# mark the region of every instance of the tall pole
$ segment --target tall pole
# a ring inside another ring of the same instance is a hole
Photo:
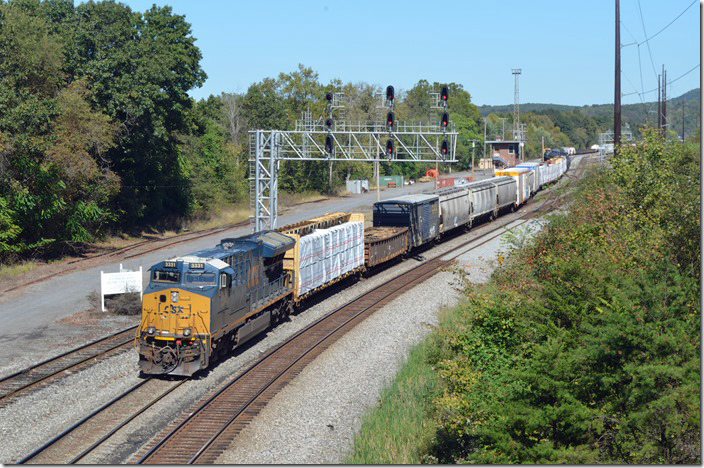
[[[658,106],[657,123],[657,127],[659,131],[662,129],[662,109],[661,105],[662,91],[661,89],[662,75],[658,75]]]
[[[474,172],[475,148],[475,142],[476,141],[472,140],[472,181],[476,180],[475,179],[474,176]],[[683,133],[684,135],[684,130]]]
[[[484,131],[483,150],[483,157],[486,165],[486,141],[487,123],[487,119],[488,118],[484,117]]]
[[[614,101],[614,151],[616,155],[619,149],[617,149],[621,142],[621,80],[620,37],[620,4],[619,0],[615,0],[615,78]]]
[[[512,73],[515,78],[514,101],[514,121],[513,140],[521,140],[520,129],[519,106],[519,76],[522,70],[520,69],[512,69]]]
[[[376,176],[376,183],[377,201],[380,201],[380,185],[379,164],[379,160],[376,160],[374,163],[375,172]]]
[[[682,101],[682,143],[684,143],[685,139],[685,115],[684,98]]]
[[[663,69],[662,100],[663,128],[663,135],[666,135],[667,127],[667,109],[666,111],[667,94],[666,90],[667,84],[666,71],[663,64]]]

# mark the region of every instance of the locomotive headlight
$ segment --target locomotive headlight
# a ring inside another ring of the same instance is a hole
[[[191,335],[191,329],[189,328],[187,328],[183,330],[183,336],[188,337]]]
[[[148,327],[147,331],[149,335],[154,335],[155,331],[155,327]]]
[[[171,293],[171,302],[173,303],[177,303],[179,299],[179,296],[178,291],[175,291]]]

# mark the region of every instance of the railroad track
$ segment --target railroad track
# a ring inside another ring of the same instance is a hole
[[[13,399],[32,390],[45,387],[56,380],[93,364],[98,360],[111,356],[127,349],[133,344],[136,325],[113,334],[88,343],[82,346],[36,364],[27,368],[4,377],[0,381],[0,407],[4,407]]]
[[[77,422],[53,438],[18,461],[17,464],[75,464],[83,460],[112,437],[115,433],[138,417],[151,407],[188,381],[184,379],[176,381],[148,378],[131,387]]]

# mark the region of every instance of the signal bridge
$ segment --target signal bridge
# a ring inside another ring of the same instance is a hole
[[[304,119],[296,122],[295,130],[254,130],[249,132],[249,149],[251,205],[254,221],[254,230],[275,229],[278,224],[278,180],[281,161],[367,161],[377,164],[381,161],[398,162],[436,162],[451,163],[456,162],[455,155],[457,136],[454,123],[448,121],[440,122],[412,122],[394,121],[390,122],[378,121],[368,122],[339,120],[315,121]]]

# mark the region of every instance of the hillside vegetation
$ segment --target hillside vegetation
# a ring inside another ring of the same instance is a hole
[[[611,169],[601,168],[588,175],[575,195],[569,214],[554,216],[546,231],[530,244],[518,250],[494,274],[491,283],[480,287],[466,286],[467,300],[412,354],[412,358],[383,398],[379,409],[367,417],[348,462],[397,463],[407,460],[440,463],[696,464],[700,463],[700,355],[701,351],[700,266],[700,145],[695,141],[685,144],[665,143],[659,134],[650,130],[638,147],[626,147],[610,161]],[[415,421],[406,417],[408,407],[416,408]],[[386,399],[386,395],[402,395],[394,404]],[[410,431],[401,430],[395,425],[408,424]]]
[[[292,129],[304,111],[311,110],[314,119],[322,119],[326,92],[344,92],[344,109],[336,111],[335,119],[378,121],[383,118],[377,96],[386,84],[345,83],[338,78],[322,84],[315,70],[304,65],[253,84],[243,94],[225,93],[195,102],[187,92],[202,85],[207,77],[201,66],[202,55],[185,17],[174,14],[170,7],[153,6],[142,13],[115,1],[88,1],[74,6],[73,0],[0,0],[0,266],[31,257],[49,258],[83,251],[89,244],[113,234],[176,231],[188,226],[207,225],[247,211],[249,203],[248,159],[250,129]],[[443,171],[468,169],[471,165],[471,139],[483,139],[484,122],[468,91],[457,83],[431,83],[421,78],[410,90],[397,90],[395,109],[398,120],[440,121],[440,111],[431,108],[431,93],[448,84],[450,91],[448,111],[457,131],[457,164],[441,167]],[[539,158],[543,145],[584,147],[597,142],[598,132],[609,128],[608,123],[573,110],[568,112],[548,111],[521,117],[527,125],[526,157]],[[360,162],[282,162],[279,189],[289,193],[336,193],[348,178],[372,178],[372,164]],[[431,166],[424,163],[381,163],[382,174],[418,177]],[[502,122],[494,113],[487,119],[487,139],[501,138]],[[483,144],[475,148],[476,159],[482,157]]]

